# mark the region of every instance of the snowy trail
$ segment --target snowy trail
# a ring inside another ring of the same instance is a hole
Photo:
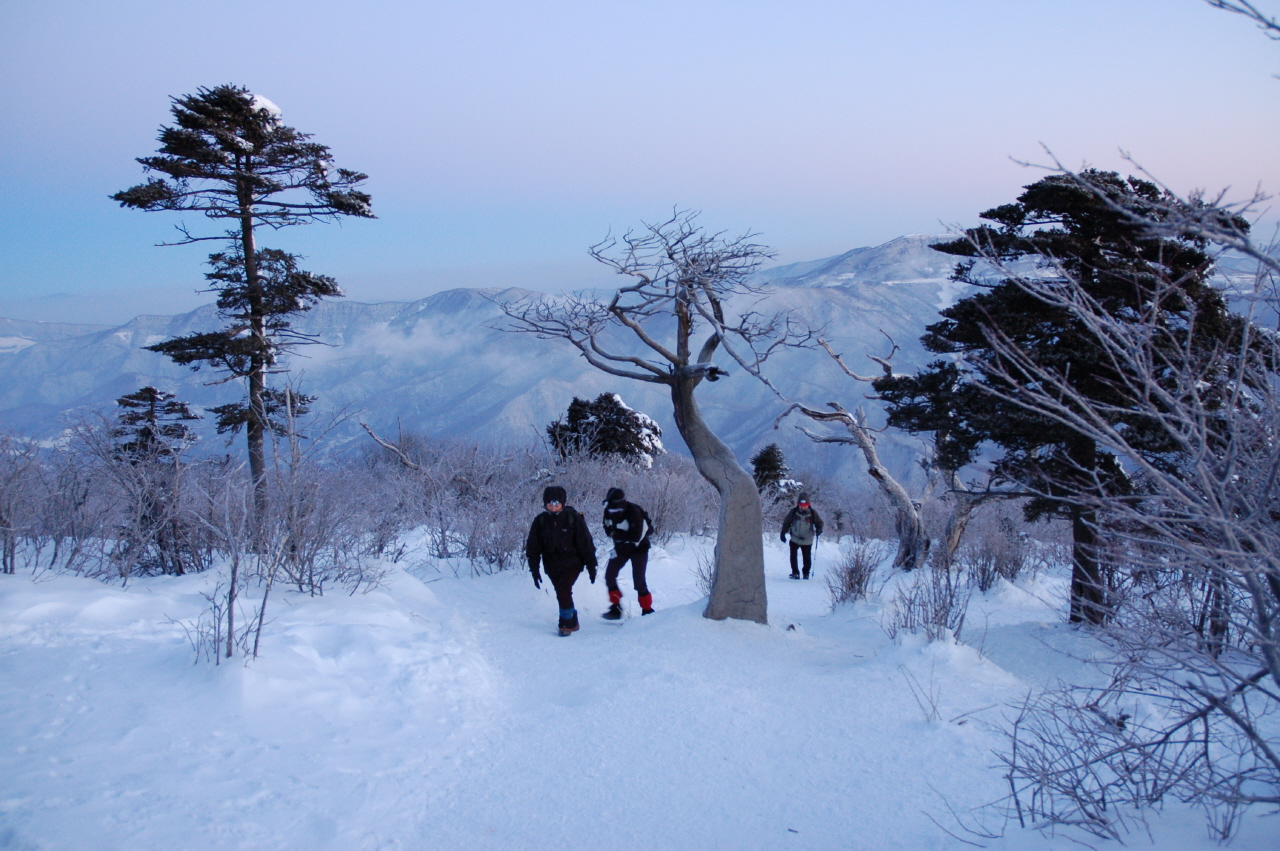
[[[657,614],[612,625],[597,617],[607,605],[603,582],[576,586],[583,630],[568,639],[554,636],[555,603],[520,571],[475,578],[421,571],[426,584],[397,569],[383,588],[355,596],[278,596],[263,658],[250,665],[194,666],[182,629],[167,619],[195,617],[212,576],[151,579],[120,589],[74,578],[0,578],[0,849],[560,849],[598,843],[617,849],[947,849],[968,847],[934,827],[925,813],[954,830],[947,805],[962,811],[1004,794],[990,751],[1000,740],[982,721],[1035,684],[1069,672],[1055,648],[1088,649],[1037,596],[1013,588],[973,604],[973,646],[887,640],[874,602],[829,613],[822,573],[836,548],[820,548],[816,580],[791,582],[781,546],[766,549],[771,626],[704,620],[692,570],[698,546],[677,541],[650,561]],[[1168,817],[1156,827],[1157,848],[1210,848],[1195,817]],[[1017,830],[990,846],[1004,849],[1077,847],[1070,841]],[[908,681],[936,699],[940,720],[928,720]],[[1270,848],[1266,836],[1246,830],[1235,848]],[[1042,596],[1061,586],[1053,579],[1034,589]]]
[[[962,727],[929,738],[919,707],[884,697],[903,688],[878,664],[860,673],[860,660],[841,642],[807,636],[804,623],[818,620],[827,609],[827,591],[820,581],[794,582],[772,569],[768,589],[776,627],[704,621],[700,602],[664,609],[658,617],[632,618],[620,628],[584,616],[584,630],[567,640],[552,636],[553,608],[546,604],[511,623],[484,621],[474,624],[511,689],[509,715],[480,777],[466,770],[446,802],[450,823],[465,827],[446,836],[465,845],[476,838],[465,831],[481,823],[498,848],[515,847],[532,837],[545,837],[547,847],[561,847],[583,836],[608,835],[622,847],[848,848],[855,830],[868,847],[916,848],[937,838],[928,822],[904,836],[900,825],[868,830],[891,810],[915,815],[931,795],[921,781],[946,784],[946,767],[971,761],[973,742]],[[921,754],[881,753],[875,742],[918,737],[937,773],[933,778],[907,778]],[[479,584],[458,583],[437,592],[460,609],[509,611],[518,607],[464,600]],[[689,580],[663,568],[683,569],[677,560],[654,559],[652,588],[674,588]],[[577,595],[584,612],[601,612],[607,604],[600,587],[587,586]],[[512,576],[499,591],[526,597],[527,577]],[[852,627],[881,634],[877,624],[865,622]],[[899,788],[886,796],[885,781]]]

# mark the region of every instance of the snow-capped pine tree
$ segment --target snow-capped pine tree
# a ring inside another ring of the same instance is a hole
[[[118,410],[112,436],[120,441],[117,451],[127,459],[154,457],[171,457],[195,439],[187,423],[200,419],[186,404],[176,399],[175,395],[150,386],[115,399]]]
[[[664,451],[661,441],[661,429],[652,418],[627,406],[617,393],[603,393],[592,402],[575,397],[571,402],[565,416],[548,425],[545,432],[562,459],[579,451],[591,455],[615,455],[644,462],[651,461],[653,456]]]
[[[1099,516],[1090,504],[1103,497],[1131,494],[1135,487],[1115,455],[1100,449],[1092,438],[1020,402],[1020,394],[1039,385],[1037,377],[1007,352],[1014,346],[1034,367],[1059,373],[1079,398],[1089,400],[1092,415],[1124,432],[1154,465],[1179,463],[1152,416],[1131,391],[1134,365],[1118,361],[1074,314],[1042,297],[1007,265],[1022,257],[1037,263],[1037,285],[1062,292],[1079,289],[1109,321],[1150,328],[1163,375],[1170,376],[1214,352],[1239,344],[1245,320],[1230,313],[1221,291],[1209,281],[1213,263],[1200,236],[1160,235],[1148,224],[1191,212],[1187,205],[1148,181],[1090,169],[1077,175],[1052,175],[1026,187],[1016,201],[984,212],[979,216],[995,224],[968,229],[963,237],[931,247],[945,253],[1000,264],[1008,278],[992,282],[977,275],[974,259],[958,263],[953,279],[981,289],[941,312],[942,320],[928,327],[921,341],[927,350],[946,356],[913,376],[887,375],[872,384],[889,411],[889,425],[913,432],[935,432],[941,466],[956,471],[973,460],[984,443],[1004,450],[993,466],[998,477],[1021,486],[1035,497],[1027,503],[1027,518],[1060,517],[1071,521],[1074,542],[1070,621],[1101,623],[1107,615],[1106,585],[1098,555]],[[1214,397],[1214,384],[1228,382],[1230,377],[1205,373],[1204,397]],[[1234,226],[1247,233],[1248,223],[1235,216]]]
[[[240,86],[222,85],[173,99],[174,125],[161,128],[159,154],[138,159],[146,171],[160,176],[111,196],[123,206],[149,211],[195,212],[214,220],[226,220],[231,227],[222,235],[196,236],[182,223],[178,244],[225,239],[230,248],[211,257],[222,314],[229,324],[222,332],[187,337],[151,347],[195,368],[206,363],[247,379],[247,401],[243,411],[258,517],[264,516],[266,505],[265,435],[269,425],[267,374],[280,348],[288,317],[312,306],[320,297],[341,295],[333,280],[298,270],[295,256],[258,247],[256,229],[263,225],[273,229],[349,216],[372,218],[369,195],[358,189],[367,175],[335,166],[328,148],[282,122],[277,106]]]
[[[750,460],[752,466],[753,478],[759,491],[763,492],[771,486],[776,487],[788,476],[789,472],[783,452],[776,443],[770,443],[754,455]]]

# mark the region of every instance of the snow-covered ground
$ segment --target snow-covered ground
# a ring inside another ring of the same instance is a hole
[[[369,594],[275,595],[259,661],[196,665],[180,621],[197,618],[214,575],[145,579],[121,588],[69,577],[0,576],[0,849],[620,849],[957,849],[970,847],[934,824],[995,849],[1078,849],[1077,842],[1008,826],[998,841],[962,833],[950,811],[999,829],[995,812],[967,813],[1007,791],[991,751],[1002,745],[992,723],[1029,689],[1059,678],[1078,682],[1097,675],[1073,659],[1095,652],[1087,637],[1062,623],[1063,579],[1051,576],[975,599],[961,644],[889,640],[879,622],[893,579],[878,598],[831,613],[822,576],[836,549],[820,547],[816,581],[790,581],[781,545],[767,548],[770,625],[703,620],[694,569],[706,541],[677,540],[651,558],[649,575],[658,613],[613,625],[597,618],[607,605],[603,584],[577,584],[582,630],[568,639],[555,636],[555,599],[521,571],[475,578],[410,562]],[[1214,848],[1195,813],[1174,809],[1152,817],[1152,834],[1131,836],[1130,845],[1183,851]],[[1233,849],[1276,849],[1277,820],[1250,815]]]

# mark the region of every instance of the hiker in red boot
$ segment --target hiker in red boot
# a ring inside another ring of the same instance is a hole
[[[617,487],[609,489],[606,496],[603,523],[604,532],[614,543],[615,555],[607,562],[605,576],[611,606],[602,616],[610,621],[622,618],[621,602],[622,594],[617,582],[618,575],[625,562],[631,560],[633,581],[643,616],[652,613],[652,596],[648,590],[645,577],[650,541],[651,524],[645,510],[636,504],[626,501],[624,492]]]

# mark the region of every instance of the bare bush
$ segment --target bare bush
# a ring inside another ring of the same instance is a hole
[[[964,624],[972,588],[960,572],[943,569],[931,568],[913,577],[911,581],[900,584],[886,611],[887,621],[882,625],[889,637],[895,640],[902,633],[924,633],[930,642],[950,637],[959,640]]]
[[[32,526],[36,563],[41,563],[45,542],[53,543],[47,566],[127,581],[132,575],[179,574],[206,569],[212,556],[197,519],[191,515],[190,490],[183,481],[190,466],[179,446],[165,451],[140,449],[124,452],[105,417],[88,417],[72,425],[62,446],[43,456],[31,477],[33,486],[44,480],[34,510],[39,519]]]
[[[223,592],[223,583],[218,583],[211,592],[201,592],[207,605],[195,619],[183,621],[169,621],[182,627],[194,653],[194,663],[198,664],[202,660],[212,662],[216,665],[220,664],[221,653],[223,644],[222,637],[226,618],[224,612],[226,596]]]
[[[1204,811],[1211,835],[1220,841],[1231,837],[1247,803],[1276,803],[1266,790],[1274,788],[1280,766],[1274,751],[1259,734],[1274,713],[1274,693],[1260,685],[1266,673],[1258,671],[1235,682],[1216,671],[1192,664],[1175,676],[1153,674],[1148,660],[1135,665],[1121,661],[1107,686],[1096,689],[1073,687],[1050,690],[1027,699],[1009,726],[1010,747],[1001,756],[1010,786],[1009,809],[1023,826],[1073,825],[1099,837],[1118,839],[1141,823],[1151,807],[1168,798],[1195,803]]]
[[[605,494],[610,487],[621,487],[632,501],[645,507],[653,523],[653,542],[663,544],[680,532],[704,536],[716,528],[718,509],[715,492],[688,458],[663,454],[649,462],[606,454],[572,453],[564,457],[548,451],[542,458],[531,448],[503,448],[401,435],[396,443],[373,436],[384,447],[365,463],[373,473],[371,502],[395,500],[397,523],[407,528],[422,527],[429,552],[434,558],[465,559],[473,573],[488,573],[523,564],[523,548],[529,519],[541,509],[541,490],[552,482],[566,488],[570,501],[594,527],[597,547],[606,543],[599,533],[599,518]]]
[[[33,537],[40,487],[37,451],[34,445],[7,435],[0,435],[0,573],[15,574],[18,550],[22,539]]]
[[[704,537],[715,534],[718,520],[718,498],[714,489],[697,471],[691,458],[666,454],[657,458],[650,469],[642,469],[633,465],[617,478],[618,485],[627,493],[627,499],[646,508],[653,525],[653,541],[661,545],[667,543],[676,534]],[[606,480],[601,482],[607,491],[608,484]]]
[[[836,568],[828,573],[826,579],[833,609],[837,606],[866,598],[869,586],[876,570],[892,551],[892,546],[882,539],[852,538],[841,543],[841,558]]]
[[[714,554],[701,550],[696,553],[695,567],[693,571],[697,589],[704,596],[709,596],[713,587],[714,577]]]
[[[1033,562],[1034,542],[1026,532],[1020,530],[1012,517],[1005,515],[971,530],[969,539],[961,548],[956,559],[957,567],[966,572],[979,592],[985,593],[992,589],[1001,579],[1013,583]]]

